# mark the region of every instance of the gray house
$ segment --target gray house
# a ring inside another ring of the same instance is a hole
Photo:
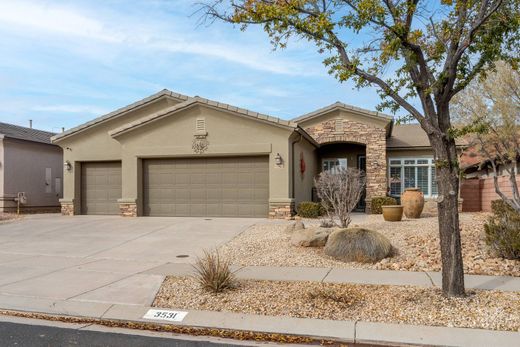
[[[20,211],[25,213],[46,212],[59,212],[60,206],[59,200],[62,196],[63,176],[63,152],[60,147],[51,143],[50,139],[53,133],[0,122],[0,212],[16,212],[19,204]]]

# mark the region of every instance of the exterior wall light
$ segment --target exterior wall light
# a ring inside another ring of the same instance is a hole
[[[71,165],[70,160],[69,162],[68,160],[64,162],[64,168],[65,170],[70,172],[72,169],[72,163]]]
[[[278,166],[282,166],[283,162],[283,160],[280,154],[278,153],[277,153],[274,159],[275,159],[275,164]]]

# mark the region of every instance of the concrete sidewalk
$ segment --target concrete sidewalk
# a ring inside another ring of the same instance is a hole
[[[347,283],[389,285],[408,285],[426,287],[442,287],[441,272],[416,272],[381,270],[326,268],[294,267],[252,266],[238,267],[234,266],[238,278],[245,279],[282,281],[314,281],[328,283]],[[475,289],[509,291],[520,291],[520,277],[502,276],[465,275],[465,284],[467,289]],[[192,268],[190,264],[172,263],[163,265],[145,271],[142,273],[157,275],[163,275],[184,276],[192,273]]]
[[[180,310],[188,313],[182,322],[176,323],[169,323],[162,320],[151,320],[142,318],[151,307],[147,306],[81,302],[75,301],[15,297],[0,295],[0,307],[6,310],[12,310],[98,319],[115,321],[167,324],[204,328],[237,330],[288,335],[308,336],[320,340],[332,340],[348,343],[371,343],[397,345],[407,344],[412,345],[477,347],[502,346],[517,346],[520,339],[520,332],[510,332],[475,329],[422,326],[354,321],[340,321],[257,315],[235,313],[191,310]]]

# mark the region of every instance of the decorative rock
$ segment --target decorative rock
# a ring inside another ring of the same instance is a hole
[[[323,247],[326,243],[329,236],[335,229],[331,228],[324,228],[319,227],[315,228],[304,229],[298,230],[293,233],[290,240],[291,244],[295,246],[308,247]]]
[[[341,229],[334,232],[329,237],[324,250],[325,254],[342,261],[348,262],[353,261],[365,263],[375,263],[391,255],[394,250],[389,240],[383,235],[377,232],[371,230],[360,228],[351,228],[349,229]]]
[[[289,234],[291,234],[296,231],[305,229],[305,226],[303,222],[304,221],[298,220],[286,227],[285,232]]]

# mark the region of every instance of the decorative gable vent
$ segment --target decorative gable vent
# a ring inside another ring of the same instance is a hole
[[[196,121],[196,132],[197,134],[201,133],[205,133],[206,131],[206,127],[205,118],[197,118]]]
[[[341,119],[336,119],[335,122],[335,131],[338,132],[343,132],[344,128],[343,130],[343,120]]]

